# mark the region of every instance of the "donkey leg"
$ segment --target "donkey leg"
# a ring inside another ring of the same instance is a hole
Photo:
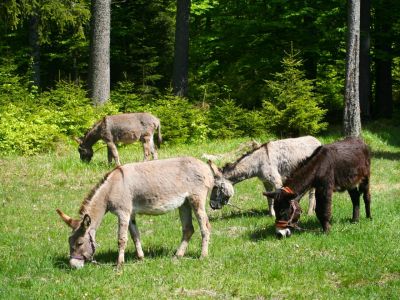
[[[315,209],[318,220],[319,220],[324,232],[329,233],[331,226],[330,222],[331,218],[332,208],[332,202],[331,204],[332,199],[333,189],[329,187],[320,187],[316,189],[316,209]]]
[[[122,213],[118,215],[119,226],[118,231],[118,245],[119,251],[117,263],[117,267],[121,267],[125,261],[124,256],[125,258],[125,250],[127,245],[128,237],[128,231],[130,216],[128,215],[130,214]]]
[[[114,158],[117,165],[118,166],[122,165],[121,164],[119,158],[119,156],[116,145],[112,142],[107,142],[108,151],[110,151],[113,158]],[[110,163],[111,163],[110,159],[109,162]]]
[[[153,160],[157,160],[158,159],[158,155],[157,150],[154,143],[154,138],[153,133],[150,137],[150,151],[153,158]]]
[[[176,252],[175,256],[179,258],[184,256],[185,253],[189,242],[194,232],[194,228],[192,222],[192,209],[190,205],[187,200],[186,200],[183,205],[179,208],[179,213],[182,226],[182,238],[181,243]]]
[[[309,200],[308,213],[306,213],[310,216],[314,214],[315,210],[315,190],[313,187],[309,192]]]
[[[138,228],[136,224],[135,216],[132,216],[129,222],[129,231],[132,238],[134,242],[136,248],[136,252],[138,259],[142,259],[144,258],[144,254],[142,248],[140,238],[140,234]]]
[[[274,202],[274,198],[270,197],[267,196],[268,206],[268,215],[272,217],[275,217]],[[282,183],[281,182],[277,182],[272,185],[268,182],[264,182],[264,185],[265,189],[267,192],[274,188],[276,189],[281,187],[282,185]]]
[[[206,194],[199,196],[200,195],[193,196],[192,202],[192,206],[196,217],[198,221],[201,233],[202,239],[202,245],[201,258],[207,257],[208,255],[208,246],[210,238],[211,225],[210,225],[208,217],[206,213],[205,204],[207,196],[207,192]]]
[[[369,178],[366,178],[362,183],[360,186],[360,192],[364,193],[363,194],[363,198],[365,206],[366,216],[367,218],[371,218],[370,203],[371,205],[371,197],[369,187]]]
[[[108,163],[111,164],[112,164],[113,157],[112,150],[111,151],[110,147],[107,146],[107,153]]]
[[[150,137],[147,135],[146,135],[142,137],[141,141],[143,145],[144,157],[144,161],[148,161],[150,157]]]
[[[353,188],[353,189],[348,190],[349,195],[350,195],[353,206],[353,209],[352,222],[358,222],[359,220],[359,215],[360,197],[360,193],[357,188]]]

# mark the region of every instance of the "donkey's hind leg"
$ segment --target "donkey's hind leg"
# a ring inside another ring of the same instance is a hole
[[[202,239],[202,245],[201,258],[208,256],[208,246],[210,238],[211,225],[210,225],[208,217],[206,213],[205,204],[207,197],[207,192],[203,195],[199,195],[193,196],[192,202],[192,206],[196,217],[198,221],[201,233]]]
[[[370,178],[366,177],[359,187],[360,192],[363,193],[363,198],[365,206],[366,216],[367,218],[371,218],[370,203],[371,205],[371,197],[369,187],[369,179]]]
[[[148,135],[144,135],[143,137],[142,135],[141,141],[143,145],[144,159],[144,161],[148,161],[150,158],[151,149],[151,145],[152,137]]]
[[[179,213],[182,226],[182,238],[181,243],[179,247],[176,252],[175,256],[179,258],[184,256],[185,253],[189,242],[194,232],[194,228],[192,222],[192,210],[188,200],[185,200],[184,204],[180,207],[179,208]]]
[[[136,224],[135,216],[133,214],[129,222],[129,231],[132,238],[134,242],[136,248],[136,252],[138,259],[142,259],[144,258],[144,254],[142,248],[140,238],[140,234]]]
[[[158,155],[156,147],[154,143],[154,137],[153,133],[150,137],[149,146],[150,146],[150,150],[153,160],[157,160],[158,159]]]
[[[360,193],[358,189],[357,188],[353,188],[349,190],[348,191],[349,195],[350,195],[353,206],[353,211],[352,222],[358,222],[359,220],[359,215],[360,197]]]

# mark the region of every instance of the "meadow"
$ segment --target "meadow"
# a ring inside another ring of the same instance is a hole
[[[363,133],[364,140],[371,146],[373,156],[371,182],[373,220],[366,219],[362,204],[360,223],[350,223],[352,207],[348,193],[334,193],[332,230],[329,235],[322,234],[316,217],[302,215],[301,226],[311,231],[297,232],[289,238],[278,240],[274,234],[274,219],[268,217],[266,199],[262,196],[263,186],[257,179],[245,181],[236,185],[232,203],[239,207],[227,206],[216,212],[207,207],[212,227],[211,239],[208,258],[200,260],[200,235],[197,223],[186,256],[179,260],[172,258],[181,238],[181,231],[178,210],[162,216],[137,216],[137,223],[141,233],[145,260],[136,260],[133,241],[129,240],[124,268],[117,271],[115,264],[117,257],[117,218],[108,213],[97,233],[96,239],[99,244],[95,257],[98,263],[85,265],[81,270],[70,270],[68,263],[68,238],[70,231],[55,212],[58,207],[75,218],[83,198],[111,167],[106,163],[106,149],[100,149],[90,164],[81,163],[75,145],[60,145],[55,152],[29,157],[10,156],[0,158],[0,299],[7,299],[188,299],[399,299],[400,292],[400,128],[383,122],[368,126]],[[219,154],[232,151],[249,139],[237,139],[176,146],[163,144],[159,152],[160,158],[188,155],[200,158],[203,153]],[[133,144],[120,149],[121,162],[141,161],[142,157],[141,145]],[[318,137],[325,143],[340,139],[336,130]],[[268,141],[268,137],[259,137],[260,142]],[[306,212],[307,201],[301,203]]]

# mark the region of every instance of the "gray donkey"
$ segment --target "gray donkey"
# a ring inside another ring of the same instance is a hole
[[[83,202],[80,209],[80,219],[73,219],[57,209],[58,213],[67,225],[74,229],[69,239],[70,251],[70,265],[74,268],[82,268],[86,261],[92,261],[96,246],[95,237],[96,232],[105,214],[109,211],[118,216],[119,227],[118,232],[118,242],[119,252],[117,266],[121,266],[124,262],[124,255],[129,231],[136,247],[136,252],[139,259],[144,257],[141,245],[139,232],[135,220],[136,214],[160,215],[172,210],[178,208],[182,227],[182,241],[176,253],[177,258],[183,256],[194,231],[192,220],[192,209],[199,223],[202,239],[201,257],[207,256],[210,233],[210,226],[205,207],[207,196],[214,183],[212,171],[207,164],[192,157],[177,158],[158,160],[128,164],[116,168],[105,176],[101,182],[95,187]]]
[[[107,144],[108,152],[108,162],[111,163],[113,158],[117,165],[121,165],[116,145],[119,142],[127,144],[140,140],[143,144],[144,156],[144,160],[149,160],[151,154],[154,160],[158,158],[153,139],[154,132],[158,129],[158,140],[157,145],[159,148],[162,141],[160,120],[154,116],[148,113],[126,113],[122,114],[107,116],[93,125],[93,127],[81,138],[75,140],[79,143],[78,152],[79,150],[81,160],[88,162],[93,158],[93,151],[92,147],[97,141],[101,139]]]
[[[272,188],[277,189],[281,188],[284,181],[299,164],[312,154],[315,149],[321,145],[317,139],[311,136],[304,136],[304,137],[284,139],[275,141],[270,141],[247,153],[238,159],[233,163],[226,164],[222,169],[218,169],[210,160],[209,163],[214,172],[215,180],[215,185],[211,193],[210,204],[211,208],[216,209],[221,209],[223,205],[227,204],[230,198],[234,193],[233,185],[249,178],[258,177],[263,183],[267,191]],[[308,214],[312,214],[315,206],[314,189],[309,194],[309,209]],[[268,197],[269,215],[275,216],[275,212],[273,206],[273,197]]]

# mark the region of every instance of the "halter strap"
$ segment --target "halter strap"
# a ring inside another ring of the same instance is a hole
[[[281,188],[282,190],[289,194],[295,194],[291,188],[287,186],[285,186]]]
[[[73,259],[85,261],[93,261],[93,259],[88,260],[85,256],[81,255],[69,255],[70,259]],[[93,252],[92,258],[95,252],[96,246],[96,245],[91,234],[90,235],[90,231],[89,234],[89,242],[92,249],[92,254]]]

